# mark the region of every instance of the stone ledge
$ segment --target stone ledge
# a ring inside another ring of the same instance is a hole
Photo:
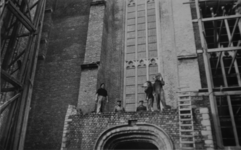
[[[106,1],[104,0],[96,0],[98,1],[91,2],[90,6],[95,6],[102,5],[106,6]]]
[[[83,64],[82,63],[81,68],[82,70],[87,69],[91,69],[98,68],[98,67],[100,63],[99,61],[96,62]]]
[[[110,112],[100,113],[102,114],[97,114],[94,112],[86,114],[82,114],[78,113],[77,115],[82,118],[94,117],[98,117],[115,116],[124,116],[122,117],[127,116],[151,116],[159,114],[159,115],[164,116],[177,116],[178,114],[178,113],[177,109],[168,109],[170,110],[165,110],[162,112],[155,111],[153,112],[145,111],[147,112],[126,112],[122,113]],[[74,115],[72,116],[77,116],[75,115]],[[71,116],[70,117],[71,119]]]
[[[196,59],[197,58],[197,54],[191,54],[189,55],[181,55],[177,56],[178,60],[182,60],[191,59]]]

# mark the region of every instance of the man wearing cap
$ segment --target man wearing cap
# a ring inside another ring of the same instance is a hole
[[[117,112],[125,112],[125,110],[121,105],[121,101],[119,100],[118,99],[117,104],[115,107],[114,111]]]
[[[165,99],[163,87],[165,83],[164,82],[163,77],[162,79],[161,73],[157,73],[159,74],[156,74],[155,79],[155,81],[153,85],[153,91],[155,98],[157,102],[157,108],[158,110],[162,110],[164,108],[166,108],[166,104]],[[161,107],[162,105],[162,108]]]
[[[147,107],[143,105],[143,100],[139,101],[140,105],[138,106],[136,111],[139,112],[143,111],[147,111]]]

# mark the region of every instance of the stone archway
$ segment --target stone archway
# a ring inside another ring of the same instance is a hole
[[[123,144],[129,143],[133,143],[140,144],[145,143],[150,145],[150,147],[155,147],[155,149],[160,150],[170,150],[174,149],[173,144],[171,138],[166,134],[167,133],[157,126],[149,124],[137,124],[132,126],[128,125],[117,126],[106,130],[106,131],[102,132],[100,136],[98,138],[95,145],[95,150],[118,150],[118,148],[123,147]],[[138,149],[138,146],[136,146],[136,149]]]

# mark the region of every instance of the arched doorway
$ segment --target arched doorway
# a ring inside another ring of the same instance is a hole
[[[151,143],[144,141],[136,140],[138,141],[132,141],[120,142],[116,145],[115,146],[114,148],[113,146],[113,150],[141,150],[139,149],[144,150],[158,150],[157,146]]]
[[[170,137],[160,128],[154,125],[148,124],[137,124],[135,125],[127,125],[117,126],[109,129],[103,132],[102,133],[96,141],[95,150],[122,150],[126,149],[131,150],[136,150],[140,149],[145,150],[143,149],[150,150],[172,150],[173,148],[173,144]]]

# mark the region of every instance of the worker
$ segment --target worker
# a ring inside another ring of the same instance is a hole
[[[103,104],[106,99],[107,104],[108,102],[108,94],[105,88],[105,84],[103,83],[101,83],[100,86],[101,87],[97,90],[96,95],[96,101],[97,105],[96,109],[96,113],[98,113],[98,114],[102,112],[103,110]]]
[[[165,83],[161,75],[161,73],[157,73],[155,77],[155,81],[153,85],[153,90],[154,96],[156,100],[157,104],[157,108],[160,112],[161,111],[165,108],[166,108],[166,105],[164,92],[163,87],[165,84]]]
[[[146,105],[145,107],[143,104],[143,100],[142,100],[140,101],[139,102],[139,106],[138,106],[136,111],[139,112],[147,111]]]
[[[118,99],[117,104],[115,107],[114,111],[117,112],[125,112],[125,110],[121,105],[121,101],[119,100]]]

